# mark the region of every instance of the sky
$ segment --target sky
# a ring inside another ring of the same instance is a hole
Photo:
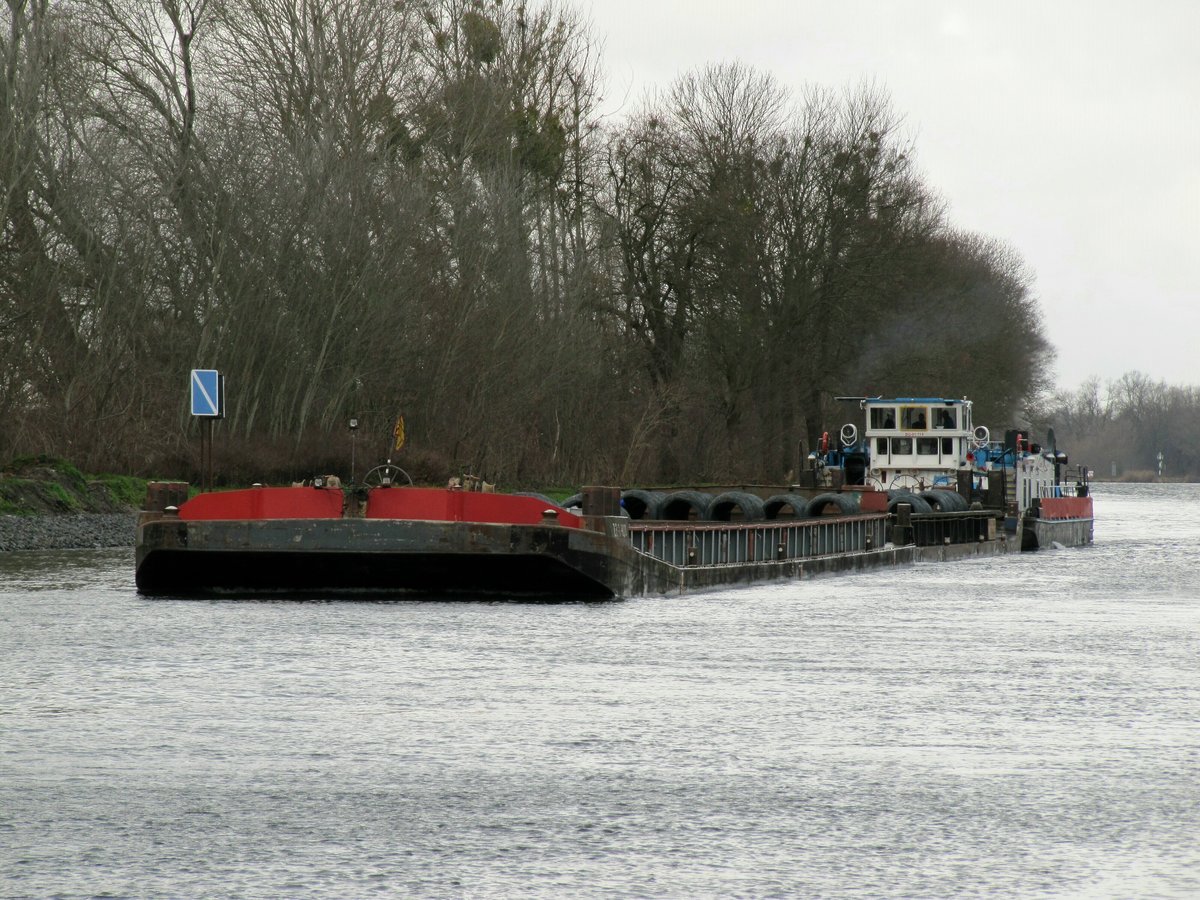
[[[1149,0],[1144,4],[1098,0],[1012,0],[996,3],[921,0],[740,0],[584,0],[577,4],[604,45],[605,113],[615,119],[635,111],[655,89],[666,89],[678,75],[710,63],[737,60],[773,75],[798,96],[804,88],[852,89],[867,82],[886,90],[927,183],[945,200],[953,226],[1003,241],[1018,252],[1032,274],[1048,337],[1057,349],[1053,375],[1060,388],[1073,389],[1093,375],[1106,382],[1134,370],[1175,385],[1200,385],[1200,0]]]

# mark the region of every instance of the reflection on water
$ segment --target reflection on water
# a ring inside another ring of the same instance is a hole
[[[689,597],[592,604],[210,602],[146,600],[133,593],[131,551],[0,556],[0,894],[15,896],[562,896],[919,896],[1008,895],[1193,896],[1200,892],[1200,729],[1200,584],[1194,545],[1200,532],[1200,488],[1152,485],[1099,487],[1095,547],[943,564]]]

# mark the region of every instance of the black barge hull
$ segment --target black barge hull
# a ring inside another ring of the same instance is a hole
[[[884,544],[885,517],[860,517],[839,523],[813,523],[806,526],[682,525],[675,529],[656,528],[657,550],[634,549],[629,520],[617,518],[592,520],[596,528],[430,521],[334,519],[330,520],[184,521],[177,518],[154,519],[140,527],[136,563],[136,583],[141,594],[165,596],[321,596],[363,593],[474,598],[491,596],[551,600],[602,599],[671,594],[809,577],[816,574],[905,565],[915,560],[914,547]],[[841,541],[825,544],[814,538],[821,528]]]
[[[1021,548],[1026,551],[1051,548],[1056,545],[1067,547],[1079,547],[1091,545],[1093,541],[1093,518],[1057,519],[1053,520],[1030,517],[1022,519]]]
[[[136,579],[138,590],[145,594],[316,594],[365,592],[607,598],[631,581],[622,549],[606,535],[552,526],[377,520],[295,520],[186,522],[165,520],[143,524],[138,545]]]

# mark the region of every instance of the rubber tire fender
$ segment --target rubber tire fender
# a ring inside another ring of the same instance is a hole
[[[763,501],[755,495],[746,492],[736,491],[729,491],[714,497],[708,510],[707,521],[735,521],[733,515],[735,510],[739,510],[741,514],[741,521],[759,521],[765,518],[765,513]]]
[[[851,494],[828,492],[818,495],[810,500],[807,507],[807,517],[818,517],[827,515],[827,508],[834,507],[837,511],[832,515],[858,515],[861,511],[858,502]]]
[[[622,491],[621,498],[622,508],[628,511],[630,518],[636,520],[650,520],[659,519],[662,501],[665,495],[661,492],[636,489]]]
[[[793,511],[793,517],[797,519],[806,518],[808,514],[807,509],[809,499],[803,495],[792,493],[781,493],[770,497],[763,503],[766,520],[776,520],[784,507],[790,507]]]
[[[670,493],[664,496],[659,508],[661,518],[665,520],[683,521],[694,520],[705,520],[710,506],[714,498],[711,494],[693,490],[683,490]]]
[[[966,499],[953,490],[925,490],[920,496],[937,512],[946,512],[965,511],[969,508]]]
[[[888,501],[887,510],[894,515],[899,504],[906,503],[912,507],[912,514],[927,514],[934,511],[927,500],[914,493],[901,490],[888,491]]]

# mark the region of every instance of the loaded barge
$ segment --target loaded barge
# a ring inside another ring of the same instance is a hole
[[[148,595],[225,595],[230,596],[354,594],[488,596],[546,599],[605,599],[670,594],[955,558],[1091,541],[1091,501],[1085,481],[1061,481],[1065,460],[1018,435],[1010,446],[971,426],[969,400],[859,398],[868,417],[862,438],[853,424],[842,428],[837,449],[824,437],[799,483],[779,491],[667,492],[591,487],[560,505],[538,496],[396,485],[396,466],[378,467],[379,477],[344,488],[331,479],[300,487],[264,487],[189,496],[186,484],[152,483],[139,524],[136,558],[137,590]]]

